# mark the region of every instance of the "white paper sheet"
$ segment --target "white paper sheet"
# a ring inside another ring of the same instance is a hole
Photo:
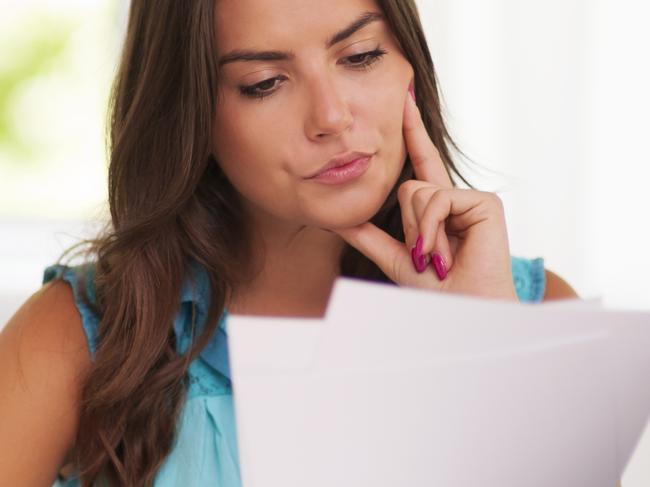
[[[344,278],[337,279],[325,320],[310,320],[230,316],[228,324],[230,356],[243,484],[248,487],[441,485],[446,486],[564,486],[615,487],[642,431],[650,409],[650,320],[649,314],[604,311],[592,306],[533,306],[446,295]]]

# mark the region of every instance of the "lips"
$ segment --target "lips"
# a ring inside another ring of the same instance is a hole
[[[331,159],[323,166],[316,172],[306,177],[306,179],[314,178],[323,173],[331,169],[346,165],[354,161],[371,156],[372,154],[370,153],[354,151],[355,152],[347,152],[336,156]]]

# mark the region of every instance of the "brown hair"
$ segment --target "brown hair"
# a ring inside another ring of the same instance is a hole
[[[110,225],[98,238],[82,242],[95,262],[96,313],[101,317],[95,359],[83,387],[74,457],[84,486],[103,480],[111,485],[130,486],[150,485],[173,445],[176,421],[186,396],[188,366],[209,342],[231,292],[246,281],[240,270],[250,251],[238,196],[210,153],[213,117],[217,108],[216,89],[217,71],[213,13],[215,1],[139,0],[131,2],[126,41],[111,97],[109,139],[109,185]],[[452,161],[450,147],[458,149],[448,134],[442,116],[436,76],[415,3],[411,0],[376,0],[415,73],[418,101],[426,127],[450,174],[455,174],[469,186]],[[172,322],[177,311],[181,286],[191,260],[203,266],[208,272],[211,289],[209,311],[202,331],[185,354],[177,354]],[[396,191],[401,183],[415,176],[408,161],[389,197],[371,221],[398,239],[404,238]],[[355,249],[347,245],[341,257],[341,275],[390,282],[378,267]]]

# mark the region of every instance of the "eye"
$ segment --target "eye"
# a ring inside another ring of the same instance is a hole
[[[253,98],[257,98],[261,99],[271,94],[276,91],[274,89],[278,81],[281,81],[286,78],[283,76],[277,76],[252,85],[246,86],[240,86],[239,91],[240,89],[241,94]]]
[[[239,87],[240,93],[247,97],[259,99],[269,96],[277,91],[276,87],[280,82],[287,79],[283,76],[277,76],[252,85]],[[376,49],[344,58],[339,63],[350,67],[353,69],[367,69],[373,64],[381,59],[387,52],[379,46]]]
[[[365,69],[379,60],[388,52],[378,47],[371,51],[354,55],[344,58],[344,61],[348,61],[341,63],[347,65],[353,68],[358,68]]]

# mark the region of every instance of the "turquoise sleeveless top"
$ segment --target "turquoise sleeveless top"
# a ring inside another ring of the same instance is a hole
[[[228,355],[226,318],[229,313],[226,309],[220,319],[218,330],[208,345],[189,367],[189,385],[187,398],[179,419],[178,434],[171,452],[158,472],[153,487],[203,487],[208,485],[216,487],[239,487],[241,483]],[[45,268],[43,284],[55,279],[62,279],[71,285],[76,305],[80,314],[90,353],[94,361],[96,346],[96,335],[100,319],[84,301],[81,295],[81,285],[85,282],[85,290],[91,305],[95,298],[93,286],[94,269],[91,263],[74,267],[55,265]],[[197,323],[202,323],[206,315],[209,301],[209,280],[204,268],[195,266],[182,286],[179,309],[173,324],[179,353],[186,351],[190,343],[190,327],[193,304],[197,314]],[[534,303],[542,301],[545,288],[544,258],[528,259],[512,257],[513,280],[520,301]],[[75,487],[81,485],[74,473],[69,479],[58,479],[52,487]]]

